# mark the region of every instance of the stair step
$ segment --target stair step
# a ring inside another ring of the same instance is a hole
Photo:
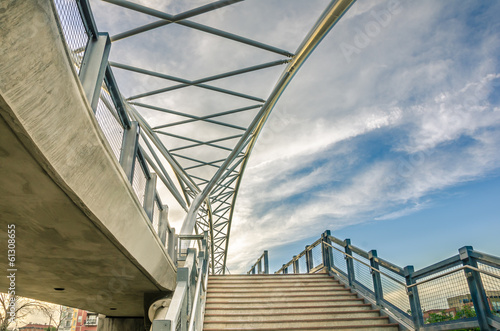
[[[235,320],[205,321],[204,324],[207,329],[211,328],[214,329],[216,328],[224,330],[234,328],[239,328],[243,330],[247,329],[270,328],[289,328],[301,326],[310,328],[315,327],[337,327],[341,326],[344,327],[353,325],[358,326],[362,325],[367,326],[389,324],[389,319],[386,317],[379,317],[351,318],[325,318],[323,319],[305,318],[290,320],[277,319],[268,321],[245,321]]]
[[[205,313],[205,322],[218,321],[228,321],[251,322],[269,322],[275,321],[292,322],[298,320],[304,320],[308,319],[315,320],[321,319],[320,320],[344,318],[361,318],[380,317],[380,310],[368,310],[362,311],[353,311],[337,312],[333,313],[329,312],[318,312],[282,313],[249,313],[230,314],[225,312],[223,313]]]
[[[235,303],[242,302],[244,303],[268,301],[271,302],[287,302],[306,301],[311,299],[315,301],[330,301],[356,299],[358,294],[347,292],[333,295],[327,294],[318,294],[313,296],[306,294],[284,294],[283,296],[263,295],[241,296],[236,296],[228,294],[224,295],[220,294],[213,294],[207,293],[207,300],[213,300],[213,302],[222,301]]]
[[[297,327],[280,327],[276,326],[271,328],[252,328],[248,329],[242,328],[224,328],[223,331],[238,331],[243,330],[266,331],[285,330],[289,331],[307,331],[328,330],[332,330],[332,327],[328,326],[320,327],[308,327],[301,326]],[[355,329],[371,331],[399,331],[399,324],[384,324],[382,325],[360,325],[340,326],[336,326],[333,330],[351,330]],[[220,331],[220,328],[214,328],[210,327],[202,329],[205,331]]]
[[[332,277],[325,273],[317,273],[315,274],[272,274],[238,275],[210,275],[211,280],[212,279],[232,279],[241,278],[245,279],[252,278],[258,279],[263,278],[314,278],[314,279],[323,277],[323,278],[327,277],[330,278]]]
[[[341,288],[339,289],[333,289],[311,290],[292,290],[284,292],[268,291],[219,291],[221,290],[215,291],[208,290],[207,297],[221,297],[244,298],[258,298],[281,297],[310,297],[341,296],[355,296],[357,294],[351,293],[349,289]]]
[[[216,305],[206,306],[206,314],[239,314],[243,313],[262,314],[299,314],[304,313],[304,314],[317,312],[330,313],[332,314],[337,313],[355,311],[363,311],[372,310],[371,304],[338,305],[332,304],[318,304],[313,306],[301,305],[300,304],[293,306],[289,306],[277,305],[273,306],[269,305],[265,308],[257,307],[244,307],[231,305],[227,307],[222,307],[220,308]]]
[[[389,318],[385,316],[380,316],[380,311],[374,309],[348,287],[326,274],[305,274],[301,275],[251,275],[209,276],[203,330],[210,331],[253,330],[257,331],[276,330],[299,330],[303,331],[314,330],[350,330],[354,329],[374,331],[381,330],[399,330],[399,324],[389,324]]]

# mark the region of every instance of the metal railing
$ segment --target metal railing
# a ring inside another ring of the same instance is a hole
[[[288,273],[291,266],[294,273],[312,273],[323,271],[330,273],[373,304],[380,307],[400,323],[410,329],[421,330],[447,330],[468,329],[495,330],[500,329],[500,258],[475,251],[469,246],[462,247],[457,255],[417,271],[412,266],[400,267],[378,257],[376,249],[367,252],[351,244],[350,239],[341,240],[331,235],[328,230],[320,238],[302,252],[280,268],[276,273]],[[300,266],[301,261],[305,263],[305,267]],[[322,254],[320,259],[318,253]]]
[[[210,251],[207,244],[208,240],[208,231],[202,235],[185,235],[179,236],[179,241],[184,240],[198,240],[199,250],[192,248],[188,248],[185,254],[186,257],[182,268],[178,268],[177,277],[177,285],[174,292],[167,310],[158,309],[155,314],[152,326],[152,331],[189,331],[202,330],[206,299],[206,295],[209,269],[208,264]]]
[[[269,261],[268,252],[269,251],[265,250],[262,255],[258,258],[256,262],[250,269],[247,273],[248,274],[269,274]]]
[[[108,63],[109,42],[107,34],[100,34],[92,16],[88,0],[54,0],[55,9],[72,63],[79,77],[97,121],[113,153],[123,169],[139,201],[152,223],[152,227],[167,250],[171,258],[175,261],[177,256],[177,247],[175,237],[175,230],[169,226],[167,213],[168,207],[162,204],[156,188],[156,175],[151,172],[148,157],[139,142],[140,127],[137,122],[132,122],[126,111],[126,107],[115,81],[113,73]],[[104,44],[108,45],[98,53],[100,40],[105,40]],[[99,61],[93,61],[97,57]]]

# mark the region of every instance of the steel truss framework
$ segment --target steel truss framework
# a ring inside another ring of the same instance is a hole
[[[142,68],[136,65],[113,62],[108,63],[112,68],[169,81],[176,84],[162,88],[153,88],[144,93],[128,96],[122,96],[126,110],[131,118],[140,124],[140,144],[146,159],[179,204],[187,213],[180,234],[202,233],[208,231],[210,238],[211,259],[210,267],[212,274],[225,274],[230,232],[235,203],[245,168],[251,152],[262,129],[270,113],[289,82],[313,50],[352,4],[355,0],[335,0],[330,2],[308,34],[295,52],[285,50],[189,20],[190,18],[237,3],[244,0],[221,0],[175,15],[170,14],[124,0],[103,0],[118,6],[126,8],[133,13],[144,14],[158,18],[154,22],[111,36],[111,42],[117,42],[135,35],[144,34],[170,24],[176,24],[227,39],[280,55],[282,59],[243,68],[194,80],[190,80]],[[194,87],[246,100],[252,103],[247,106],[199,116],[149,103],[146,98],[193,86]],[[267,99],[241,92],[214,86],[212,82],[226,78],[238,76],[243,78],[245,74],[278,66],[286,66]],[[200,123],[218,128],[228,129],[218,138],[201,139],[173,133],[172,128]],[[152,127],[141,113],[141,109],[179,117],[179,120]],[[252,122],[241,124],[225,120],[229,115],[251,113]],[[176,147],[169,147],[161,138],[166,137],[179,141]],[[165,159],[175,175],[166,170]],[[205,153],[194,152],[201,148],[206,149]]]

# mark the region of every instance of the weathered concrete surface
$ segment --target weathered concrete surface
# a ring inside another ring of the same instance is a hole
[[[149,221],[97,124],[72,65],[59,29],[51,0],[1,0],[0,5],[0,252],[2,270],[7,269],[7,224],[15,223],[17,236],[16,293],[21,295],[94,311],[111,316],[143,316],[143,293],[174,290],[176,269],[153,231]],[[0,290],[7,291],[7,277],[0,277]],[[62,287],[65,291],[54,291]]]

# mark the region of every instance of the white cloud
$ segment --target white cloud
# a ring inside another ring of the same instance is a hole
[[[497,56],[500,43],[494,29],[491,11],[478,18],[468,16],[478,2],[466,1],[459,8],[451,2],[427,2],[400,1],[400,10],[361,47],[356,39],[378,20],[373,13],[382,13],[390,7],[391,0],[358,1],[315,51],[285,92],[266,124],[247,167],[240,191],[233,222],[229,253],[229,267],[234,271],[245,271],[261,251],[318,234],[326,228],[335,229],[360,222],[399,218],[432,205],[428,195],[464,182],[486,177],[498,168],[500,161],[497,151],[500,146],[500,112],[498,106],[490,104],[489,97],[500,79]],[[277,55],[182,27],[171,25],[154,32],[150,40],[139,36],[114,44],[112,54],[114,60],[189,79],[194,79],[281,58]],[[328,1],[257,0],[244,2],[192,19],[198,22],[237,33],[293,52]],[[148,103],[200,115],[249,105],[245,101],[195,88],[189,88],[147,99]],[[283,68],[279,67],[245,76],[209,83],[216,86],[231,89],[265,98]],[[123,91],[128,96],[153,88],[168,86],[173,83],[138,75],[128,75],[115,70]],[[220,130],[204,125],[175,127],[172,132],[202,140],[214,139]],[[133,14],[117,8],[118,16],[97,17],[99,23],[115,32],[130,28],[131,22],[116,28]],[[173,2],[143,1],[143,4],[175,13],[203,4],[197,0],[174,7]],[[163,124],[180,118],[142,110],[149,122]],[[347,58],[340,47],[341,43],[355,45],[359,51]],[[488,22],[482,30],[467,23],[468,18]],[[242,115],[225,120],[232,123],[250,121]],[[181,143],[169,138],[162,138],[170,147]],[[184,214],[171,205],[173,219]],[[197,155],[209,159],[210,151]],[[140,23],[151,19],[140,16]],[[113,8],[100,3],[101,8]]]

